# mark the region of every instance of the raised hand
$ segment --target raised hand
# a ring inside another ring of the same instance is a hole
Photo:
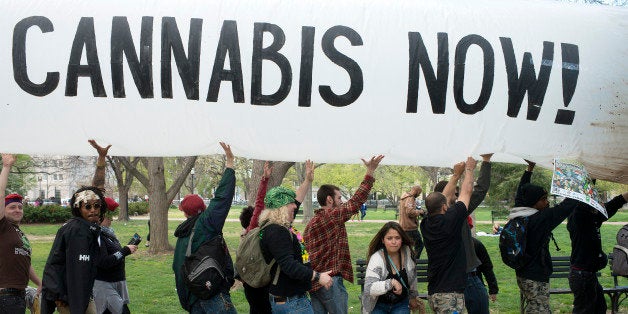
[[[270,162],[269,161],[265,161],[264,166],[263,173],[262,177],[265,178],[270,178],[270,177],[272,173],[273,168]]]
[[[16,161],[16,156],[12,154],[2,154],[2,159],[3,167],[12,167]]]
[[[103,148],[103,147],[96,143],[96,141],[92,139],[88,140],[89,144],[97,150],[99,156],[107,156],[109,148],[112,146],[111,144]]]
[[[378,155],[370,158],[370,160],[366,161],[365,159],[361,159],[364,164],[367,168],[367,175],[373,176],[373,174],[375,170],[378,166],[381,161],[384,157],[384,155]]]
[[[226,167],[229,168],[233,168],[234,166],[234,160],[235,158],[231,150],[230,145],[227,144],[223,142],[219,142],[221,146],[225,152],[226,158]]]
[[[314,164],[311,160],[307,159],[305,163],[305,180],[309,182],[311,182],[313,181],[314,171]]]
[[[461,176],[465,169],[465,162],[460,162],[456,164],[455,164],[453,168],[454,175],[459,177],[460,176]]]
[[[488,154],[482,154],[480,155],[482,158],[484,163],[485,162],[490,162],[490,160],[494,153],[490,153]]]
[[[477,162],[473,157],[469,156],[465,164],[465,168],[468,170],[474,170],[476,168]]]
[[[536,164],[536,163],[526,159],[523,160],[528,164],[527,169],[528,172],[532,172]]]

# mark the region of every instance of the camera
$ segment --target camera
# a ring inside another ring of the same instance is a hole
[[[142,238],[138,235],[140,234],[135,233],[128,243],[128,245],[137,245],[141,242]]]

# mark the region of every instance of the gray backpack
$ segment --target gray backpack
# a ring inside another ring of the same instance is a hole
[[[617,245],[614,246],[613,253],[613,257],[611,265],[611,270],[615,273],[622,276],[628,277],[628,224],[626,224],[618,231],[617,236]]]

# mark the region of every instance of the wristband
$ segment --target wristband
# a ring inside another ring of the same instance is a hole
[[[315,272],[314,278],[313,280],[314,282],[318,282],[320,279],[320,274],[319,272]]]

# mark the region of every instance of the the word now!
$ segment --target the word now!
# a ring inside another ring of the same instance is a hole
[[[285,34],[279,26],[269,23],[254,23],[251,69],[251,105],[275,105],[282,102],[289,94],[292,86],[292,68],[288,59],[280,51],[285,42]],[[493,88],[495,62],[493,49],[489,42],[481,36],[473,34],[460,39],[456,47],[453,85],[455,105],[462,113],[473,114],[483,110],[489,100]],[[124,54],[136,88],[142,98],[154,98],[152,55],[153,43],[153,17],[142,16],[139,58],[135,47],[127,17],[117,16],[112,18],[111,37],[111,71],[113,98],[125,98],[123,59]],[[184,47],[175,18],[164,16],[161,20],[161,98],[173,98],[171,62],[173,55],[187,99],[199,100],[199,70],[203,19],[191,19],[187,51]],[[542,106],[554,60],[554,42],[544,42],[540,70],[537,77],[531,53],[525,52],[519,72],[511,39],[500,37],[508,81],[508,117],[517,117],[525,94],[528,94],[527,120],[536,120]],[[420,72],[424,74],[433,114],[444,114],[449,71],[449,45],[447,33],[438,33],[438,52],[436,74],[420,32],[408,32],[409,52],[408,88],[406,113],[417,113]],[[94,97],[106,97],[98,55],[93,17],[81,17],[71,49],[66,78],[65,96],[77,96],[78,77],[90,77]],[[207,94],[206,101],[216,103],[222,81],[231,81],[233,102],[245,103],[237,21],[225,20],[222,26]],[[321,46],[325,57],[348,72],[350,83],[348,91],[341,95],[335,94],[329,85],[318,85],[319,95],[329,105],[340,107],[349,105],[359,98],[363,90],[363,71],[358,63],[335,48],[334,42],[337,37],[345,37],[354,46],[362,46],[363,42],[359,33],[349,27],[337,25],[326,30],[321,39]],[[40,84],[30,81],[27,71],[26,45],[27,31],[35,25],[44,33],[54,31],[53,22],[43,16],[30,16],[15,24],[13,36],[13,69],[15,82],[28,94],[45,97],[57,88],[60,78],[59,72],[48,72],[45,81]],[[315,27],[303,26],[301,33],[301,57],[299,77],[299,107],[311,107]],[[479,46],[483,54],[484,69],[480,94],[475,103],[468,103],[463,99],[465,62],[468,50],[473,45]],[[566,108],[575,92],[579,71],[578,46],[562,42],[562,65],[563,101]],[[269,95],[262,94],[262,64],[264,60],[275,63],[280,68],[281,82],[276,92]],[[575,112],[559,108],[555,120],[557,124],[572,124]],[[272,35],[272,43],[267,47],[263,47],[265,33]],[[80,63],[84,51],[87,64]],[[229,67],[225,68],[226,55],[229,55]]]

